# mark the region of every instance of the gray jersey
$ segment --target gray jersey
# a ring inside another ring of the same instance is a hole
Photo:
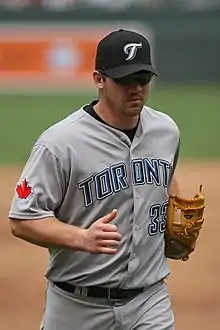
[[[168,186],[179,141],[179,131],[177,126],[169,116],[144,106],[136,133],[132,142],[127,135],[98,121],[86,112],[82,108],[48,129],[39,137],[25,166],[14,195],[9,216],[18,219],[39,219],[54,216],[63,222],[84,228],[88,228],[92,223],[115,208],[119,211],[116,217],[113,221],[122,235],[122,240],[117,253],[113,255],[94,254],[66,249],[50,249],[50,261],[46,277],[53,281],[64,281],[80,286],[88,286],[93,285],[109,287],[121,286],[127,288],[150,286],[164,278],[169,274],[169,269],[164,253],[164,234],[166,222],[166,213],[168,197]]]

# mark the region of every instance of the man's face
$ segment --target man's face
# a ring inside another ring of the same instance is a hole
[[[122,115],[131,117],[139,115],[148,97],[149,91],[149,83],[152,77],[152,74],[145,72],[140,72],[118,79],[113,79],[108,77],[104,77],[102,89],[102,94],[107,103],[108,103],[114,112]]]

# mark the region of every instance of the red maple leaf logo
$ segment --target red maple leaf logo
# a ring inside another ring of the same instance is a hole
[[[18,195],[19,198],[22,199],[27,199],[27,197],[31,194],[32,190],[30,186],[29,187],[28,183],[26,179],[24,179],[21,184],[17,185],[16,191]]]

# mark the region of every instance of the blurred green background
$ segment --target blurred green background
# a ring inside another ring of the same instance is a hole
[[[171,85],[167,84],[161,85],[156,84],[152,89],[149,99],[147,104],[157,110],[162,111],[170,115],[176,122],[180,128],[181,136],[181,158],[216,158],[220,157],[220,149],[219,145],[220,137],[219,129],[220,117],[220,85],[216,84],[181,84]],[[26,160],[34,142],[42,131],[57,121],[60,120],[84,104],[96,97],[95,93],[74,93],[31,94],[20,94],[0,95],[0,107],[1,111],[0,132],[1,146],[0,163],[22,163]]]

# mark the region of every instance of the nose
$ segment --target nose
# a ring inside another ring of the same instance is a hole
[[[129,92],[133,92],[138,93],[142,91],[142,87],[138,82],[133,84],[127,86],[127,87],[129,91]]]

